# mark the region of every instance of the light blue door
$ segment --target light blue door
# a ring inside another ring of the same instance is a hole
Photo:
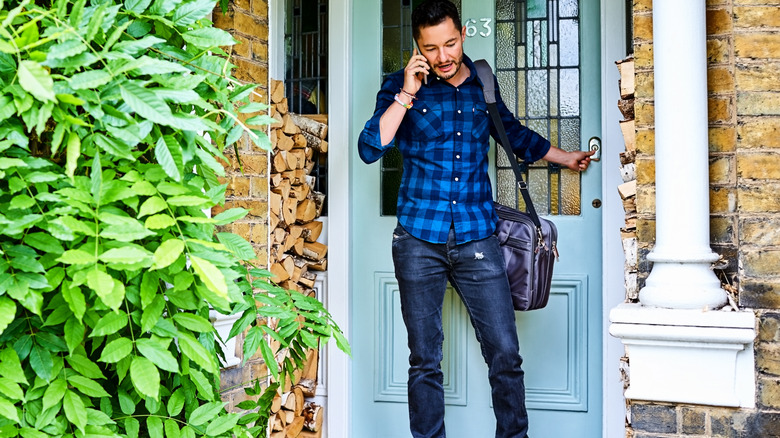
[[[526,168],[536,207],[558,225],[561,257],[556,267],[550,302],[545,309],[516,314],[526,379],[526,393],[532,438],[595,437],[602,436],[601,241],[601,167],[595,162],[584,175],[545,166],[543,161]],[[472,59],[487,58],[497,71],[504,100],[520,119],[562,148],[587,148],[588,138],[600,136],[600,98],[599,1],[565,0],[459,0],[468,35],[465,50]],[[398,156],[391,156],[371,165],[362,164],[352,144],[352,325],[353,329],[352,434],[353,438],[390,438],[410,437],[406,399],[408,352],[390,250],[391,235],[396,222],[393,210],[395,192],[401,172]],[[415,0],[362,0],[353,2],[353,102],[352,139],[356,139],[366,120],[371,116],[383,74],[402,67],[411,45],[407,16]],[[486,368],[464,307],[454,292],[445,297],[445,328],[444,361],[447,434],[449,438],[493,437],[495,427]],[[512,173],[505,157],[493,155],[491,175],[499,202],[516,202]]]

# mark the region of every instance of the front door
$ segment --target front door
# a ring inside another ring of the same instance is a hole
[[[550,302],[545,309],[515,314],[526,376],[526,396],[530,419],[530,436],[535,438],[594,437],[602,436],[601,241],[601,168],[597,162],[583,175],[538,163],[524,165],[537,210],[555,222],[559,230],[560,261],[556,266]],[[504,101],[523,123],[546,136],[553,144],[566,149],[587,148],[588,139],[600,136],[600,94],[599,3],[594,1],[558,0],[457,0],[467,29],[466,54],[473,59],[486,58],[497,72]],[[352,434],[353,438],[392,438],[409,436],[406,390],[408,359],[406,333],[400,313],[398,286],[393,273],[390,244],[396,221],[394,204],[402,168],[398,155],[392,154],[369,166],[361,162],[354,144],[351,152],[352,236]],[[356,140],[366,120],[371,116],[383,75],[403,67],[412,47],[408,15],[418,0],[362,0],[353,2],[353,103],[352,138]],[[486,368],[471,325],[457,294],[450,290],[444,304],[445,335],[443,368],[445,376],[446,424],[448,438],[490,437],[495,429]],[[492,153],[491,177],[497,200],[506,204],[518,202],[507,158]]]

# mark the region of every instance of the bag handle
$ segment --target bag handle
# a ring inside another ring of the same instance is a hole
[[[483,92],[488,108],[488,112],[499,135],[500,142],[508,158],[516,177],[518,187],[524,200],[528,212],[537,229],[541,231],[541,223],[533,204],[527,185],[523,179],[521,169],[516,157],[512,151],[510,145],[505,129],[498,110],[497,103],[494,77],[492,69],[485,59],[482,59],[474,61],[478,76],[483,85]]]

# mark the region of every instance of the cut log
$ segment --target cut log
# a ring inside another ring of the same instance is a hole
[[[288,199],[290,196],[291,187],[291,183],[289,179],[281,178],[279,182],[275,185],[271,187],[271,191],[280,195],[281,195],[283,201]]]
[[[323,229],[323,222],[319,221],[313,221],[300,225],[303,230],[302,235],[307,242],[313,242],[317,240],[321,234]]]
[[[304,132],[311,134],[321,139],[325,139],[327,137],[328,129],[328,125],[315,120],[309,117],[291,113],[290,115],[295,124]]]
[[[624,182],[629,182],[636,179],[636,167],[635,163],[628,163],[622,166],[621,166],[620,170],[621,176]]]
[[[295,267],[294,258],[291,256],[287,256],[282,259],[280,263],[288,274],[288,278],[290,278],[293,274]]]
[[[283,129],[279,129],[277,132],[277,149],[287,151],[292,150],[295,146],[295,141],[291,137],[284,133]]]
[[[305,151],[301,149],[293,149],[288,152],[286,157],[287,161],[288,169],[303,169],[306,163]]]
[[[291,197],[284,200],[282,207],[282,218],[286,226],[294,224],[296,219],[297,203],[296,199]]]
[[[302,200],[307,198],[311,192],[311,187],[307,184],[301,184],[296,186],[293,186],[291,192],[291,196],[293,196],[297,199]]]
[[[271,428],[272,432],[282,431],[284,430],[286,425],[284,421],[284,419],[285,415],[273,415],[271,418],[271,424],[272,424]]]
[[[275,105],[273,105],[277,110],[277,111],[283,115],[288,113],[289,109],[289,104],[287,99],[286,97],[282,99]]]
[[[636,139],[636,128],[635,120],[625,120],[619,122],[623,136],[626,150],[634,152],[636,149],[635,141]]]
[[[282,173],[282,177],[289,179],[291,184],[296,185],[304,183],[305,181],[306,174],[303,169],[296,169],[294,170],[289,170]]]
[[[272,168],[274,172],[279,173],[286,171],[290,168],[287,161],[287,156],[288,152],[284,150],[280,150],[273,154],[272,160]]]
[[[295,418],[293,422],[287,426],[287,430],[286,435],[287,438],[297,438],[303,429],[304,423],[304,417],[300,416]]]
[[[618,107],[622,114],[625,120],[632,120],[635,118],[634,107],[634,98],[628,99],[622,99],[618,101]]]
[[[282,399],[281,394],[277,393],[273,400],[270,408],[270,412],[273,413],[277,413],[281,408],[282,403],[281,402]]]
[[[311,199],[305,199],[298,204],[296,214],[296,218],[299,223],[306,223],[314,220],[317,216],[318,211],[316,202]]]
[[[319,242],[306,242],[304,245],[303,256],[311,260],[317,261],[321,261],[325,258],[328,249],[327,246]]]
[[[323,153],[327,153],[328,147],[327,141],[326,141],[319,137],[315,135],[304,131],[300,134],[302,134],[306,141],[308,146],[314,150],[319,151]]]
[[[272,281],[275,283],[280,283],[289,279],[289,274],[281,263],[275,263],[270,266],[270,271],[272,275]]]
[[[298,382],[298,385],[302,390],[305,397],[314,397],[316,394],[316,387],[317,385],[315,380],[303,378]]]
[[[634,179],[634,181],[630,181],[622,184],[618,187],[618,191],[622,199],[627,199],[628,197],[635,196],[637,191],[637,183]]]
[[[316,207],[316,212],[315,217],[321,216],[326,196],[325,194],[315,191],[313,191],[311,196],[315,203]]]
[[[279,218],[279,214],[278,214],[271,212],[269,214],[269,227],[272,229],[277,227],[280,221]]]
[[[285,95],[284,85],[282,81],[276,80],[271,80],[271,102],[274,104],[278,104],[284,99]]]
[[[304,408],[303,412],[304,424],[304,428],[309,431],[316,432],[322,430],[323,418],[323,410],[321,406],[316,404],[312,402],[308,402]]]
[[[294,148],[299,149],[306,149],[308,143],[306,138],[303,133],[300,133],[293,136]],[[310,158],[312,157],[307,157]]]
[[[281,214],[282,199],[282,195],[272,190],[269,194],[269,208],[270,212],[276,214],[277,216]],[[274,228],[276,227],[272,227],[272,229]]]
[[[282,131],[286,134],[292,136],[296,134],[301,132],[301,129],[296,125],[291,116],[291,114],[287,114],[283,116],[283,122]]]
[[[635,67],[633,57],[632,57],[625,60],[616,62],[620,75],[620,81],[619,79],[621,98],[627,98],[634,95],[635,89]]]
[[[314,261],[309,264],[309,269],[319,271],[326,271],[327,269],[327,259],[322,259],[324,260]]]
[[[311,349],[307,351],[306,362],[304,366],[302,375],[302,379],[307,379],[316,381],[318,377],[319,355],[319,350],[315,349]]]
[[[295,398],[295,406],[294,411],[296,416],[301,416],[302,413],[305,406],[304,405],[305,401],[303,393],[301,387],[295,386],[292,391]]]
[[[271,187],[277,187],[281,182],[283,178],[281,174],[279,173],[272,173],[269,178],[269,183]]]
[[[283,429],[282,431],[279,431],[271,432],[269,438],[286,438],[286,433]]]
[[[313,288],[315,284],[316,280],[316,274],[308,272],[308,264],[306,267],[307,270],[302,272],[300,279],[297,281],[301,284],[309,288]]]

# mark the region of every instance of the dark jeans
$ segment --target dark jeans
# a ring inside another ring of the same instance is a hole
[[[443,336],[442,321],[443,298],[448,280],[459,294],[468,312],[485,360],[488,366],[494,412],[497,420],[496,438],[526,438],[528,427],[523,378],[515,321],[504,263],[496,238],[492,236],[482,240],[456,245],[452,229],[446,244],[434,244],[414,238],[399,225],[394,232],[392,245],[395,274],[399,284],[402,312],[408,333],[408,345],[410,349],[408,395],[412,437],[417,438],[445,438],[443,375],[441,369]]]

